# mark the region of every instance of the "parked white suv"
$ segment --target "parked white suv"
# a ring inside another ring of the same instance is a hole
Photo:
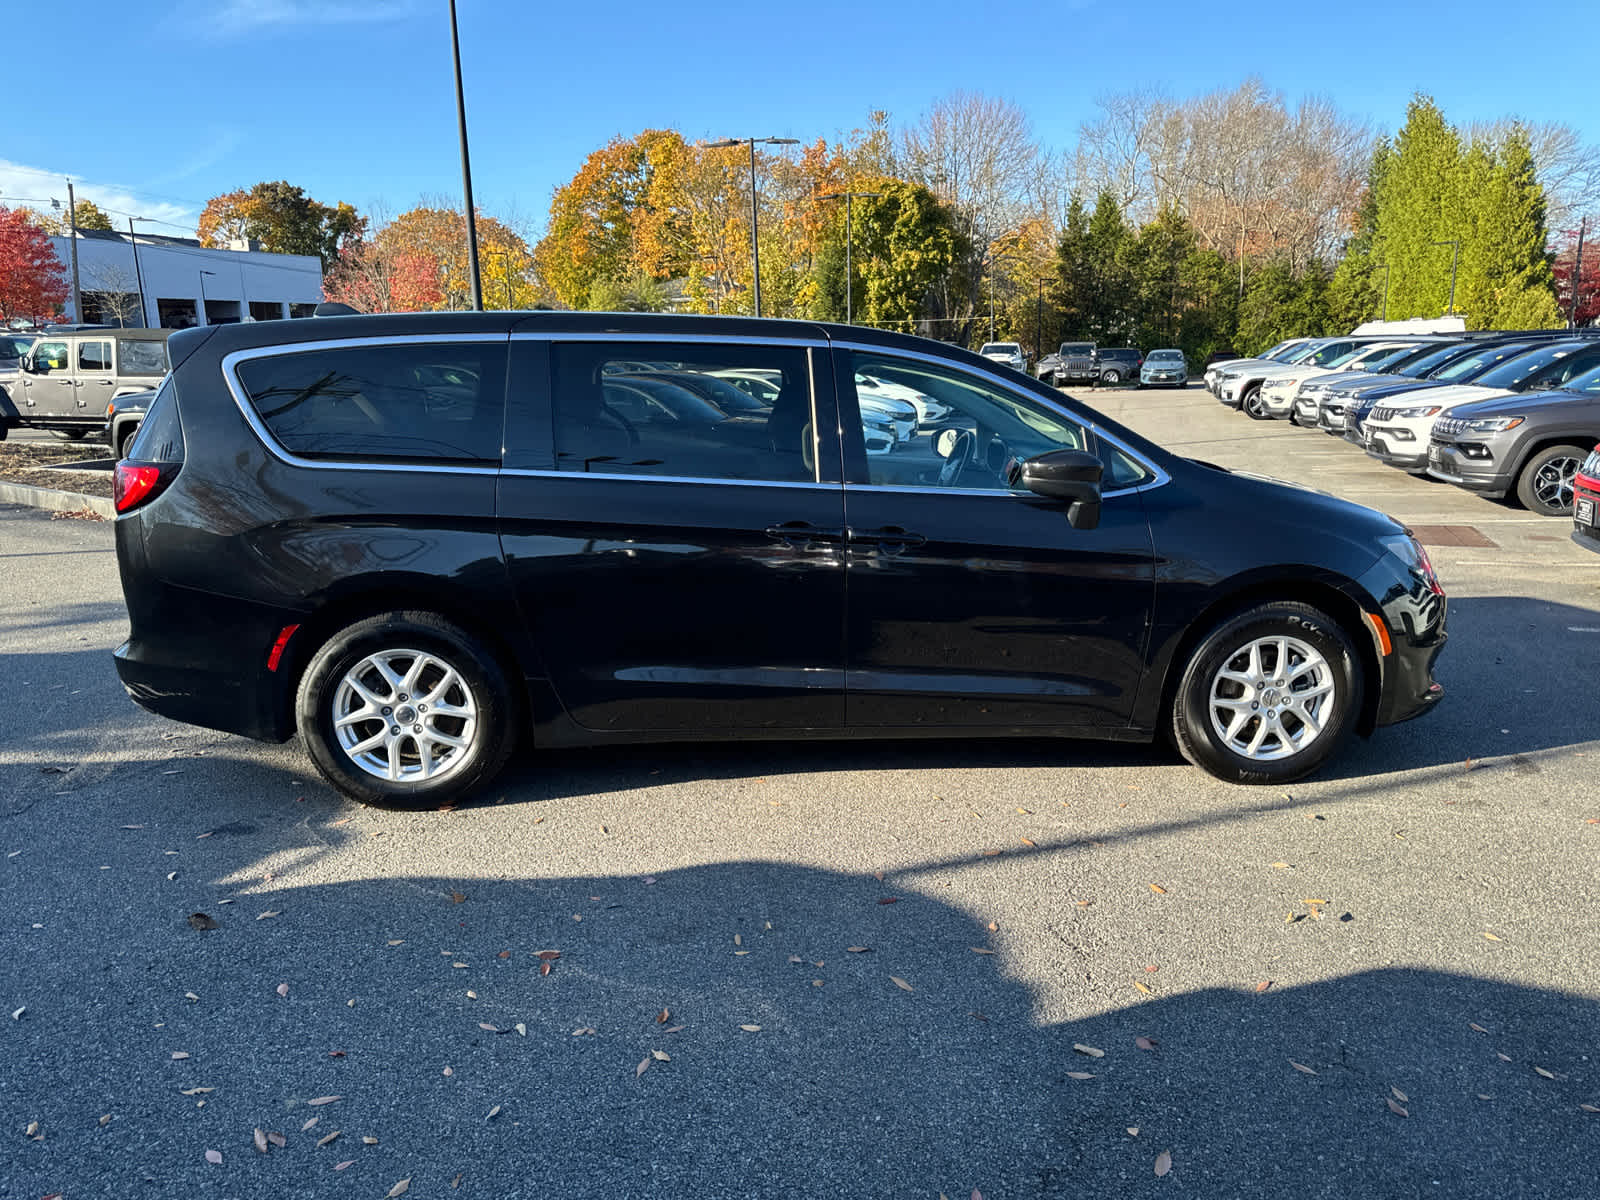
[[[979,351],[980,356],[1002,364],[1025,373],[1028,360],[1017,342],[994,342],[984,344]]]

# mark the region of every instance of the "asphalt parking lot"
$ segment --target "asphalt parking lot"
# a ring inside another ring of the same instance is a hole
[[[1061,1197],[1082,1195],[1592,1197],[1600,1110],[1600,956],[1595,955],[1600,561],[1568,542],[1568,526],[1390,470],[1324,434],[1247,420],[1192,389],[1105,392],[1090,398],[1107,413],[1190,455],[1318,486],[1388,511],[1423,532],[1453,605],[1436,712],[1353,745],[1328,772],[1286,790],[1230,788],[1155,748],[1036,742],[664,747],[529,756],[480,801],[449,812],[394,814],[349,805],[321,784],[299,752],[166,723],[125,699],[107,656],[126,631],[109,526],[0,507],[0,659],[10,703],[0,744],[0,883],[4,902],[0,1196],[374,1196],[552,1196]]]

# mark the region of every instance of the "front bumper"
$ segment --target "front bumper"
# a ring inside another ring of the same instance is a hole
[[[1294,410],[1296,401],[1296,390],[1292,388],[1274,388],[1269,385],[1262,388],[1261,395],[1261,407],[1266,414],[1274,418],[1285,418]]]
[[[1386,656],[1380,652],[1381,679],[1374,723],[1379,727],[1412,719],[1432,709],[1444,695],[1444,688],[1433,679],[1433,667],[1448,638],[1447,629],[1448,602],[1444,593],[1432,589],[1417,573],[1407,571],[1388,555],[1380,559],[1359,582],[1369,595],[1380,597],[1378,616],[1384,624],[1391,650]]]
[[[1502,498],[1509,493],[1514,483],[1512,472],[1501,469],[1501,464],[1511,460],[1506,456],[1495,452],[1497,448],[1487,441],[1434,441],[1429,444],[1426,472],[1428,476],[1456,485],[1491,498]]]
[[[1187,383],[1187,375],[1180,372],[1140,372],[1140,383],[1148,385],[1183,385]]]
[[[1393,428],[1376,426],[1370,420],[1363,429],[1362,445],[1368,455],[1389,465],[1413,474],[1424,474],[1427,467],[1427,442],[1417,440],[1414,436],[1408,440],[1399,436],[1400,431]]]

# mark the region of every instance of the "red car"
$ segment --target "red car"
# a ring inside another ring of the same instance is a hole
[[[1572,537],[1576,544],[1600,553],[1600,445],[1596,445],[1574,477],[1574,529]]]

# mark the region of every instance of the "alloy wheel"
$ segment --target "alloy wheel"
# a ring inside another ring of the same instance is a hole
[[[1580,461],[1575,457],[1554,458],[1542,466],[1534,477],[1533,491],[1538,500],[1549,508],[1570,511],[1574,503],[1574,484]]]
[[[373,653],[355,664],[343,675],[334,691],[332,720],[337,743],[351,762],[367,775],[392,782],[434,781],[460,770],[472,757],[479,705],[459,671],[441,656],[419,650],[398,648]]]
[[[1253,762],[1283,759],[1302,752],[1314,742],[1333,721],[1336,715],[1334,675],[1329,662],[1313,647],[1297,637],[1277,636],[1256,639],[1239,648],[1212,676],[1207,708],[1214,732],[1228,749]]]

